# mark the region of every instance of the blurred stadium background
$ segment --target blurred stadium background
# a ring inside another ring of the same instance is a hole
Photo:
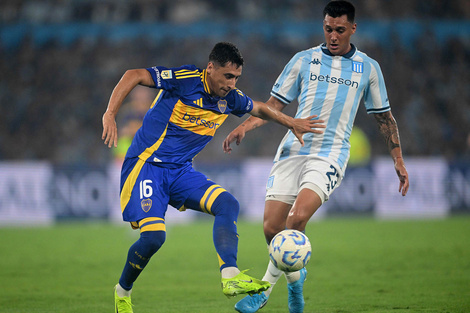
[[[138,125],[143,106],[148,105],[156,91],[142,87],[133,92],[121,110],[118,122],[122,139],[119,149],[108,149],[101,141],[101,119],[114,86],[127,69],[161,65],[170,67],[191,63],[204,68],[210,50],[217,41],[231,41],[240,48],[246,62],[238,87],[254,99],[266,100],[277,76],[293,54],[323,42],[322,10],[327,1],[277,0],[250,1],[184,0],[97,1],[85,0],[3,0],[0,4],[0,149],[0,226],[27,224],[50,224],[64,220],[87,220],[120,221],[118,197],[119,168],[124,147]],[[356,0],[358,30],[351,41],[380,63],[385,77],[391,106],[399,126],[405,159],[412,184],[407,197],[399,196],[397,179],[386,147],[378,133],[375,121],[361,106],[356,119],[357,129],[351,162],[343,184],[318,214],[317,218],[332,216],[373,216],[379,218],[441,218],[454,214],[470,214],[470,2],[466,0]],[[264,198],[264,186],[275,150],[286,130],[276,125],[268,125],[251,133],[231,155],[223,155],[221,144],[226,135],[243,120],[230,117],[209,145],[195,160],[195,166],[234,194],[241,201],[243,218],[261,222]],[[169,210],[169,219],[186,221],[201,218],[188,212],[182,214]],[[286,111],[295,112],[293,103]]]

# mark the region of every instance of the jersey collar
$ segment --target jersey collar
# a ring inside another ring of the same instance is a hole
[[[205,92],[209,94],[210,96],[210,90],[209,86],[207,82],[207,73],[205,68],[200,74],[202,83],[203,83],[204,88]]]
[[[356,48],[353,44],[349,44],[351,45],[351,50],[347,53],[341,56],[347,58],[351,58],[355,53],[357,49]],[[330,52],[326,46],[326,43],[323,43],[321,46],[322,52],[326,54],[327,55],[331,56],[335,56]]]

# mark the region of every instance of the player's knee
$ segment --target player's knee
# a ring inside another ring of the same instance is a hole
[[[214,202],[212,206],[211,210],[214,215],[223,214],[228,214],[234,216],[235,220],[238,215],[240,210],[240,206],[238,200],[232,195],[228,192],[222,192],[217,198]]]
[[[159,250],[159,249],[164,243],[166,239],[166,232],[164,231],[145,231],[147,232],[142,232],[141,235],[140,239],[142,242],[144,246],[146,251],[147,257],[151,256]]]
[[[287,225],[287,229],[294,229],[303,232],[305,229],[306,224],[308,220],[306,222],[304,219],[298,218],[300,219],[295,219],[289,220]]]
[[[298,209],[296,210],[291,210],[291,211],[288,216],[286,223],[286,228],[291,229],[299,230],[300,231],[304,231],[305,228],[307,223],[311,217],[312,215],[311,211],[307,210],[302,210]]]
[[[274,236],[281,231],[285,229],[285,226],[283,225],[273,225],[273,224],[266,221],[264,221],[263,225],[264,235],[265,233],[266,242],[269,244]]]

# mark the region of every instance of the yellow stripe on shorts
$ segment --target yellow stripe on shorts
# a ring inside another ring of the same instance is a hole
[[[168,124],[167,124],[165,129],[159,139],[154,144],[139,155],[139,159],[131,172],[127,178],[122,189],[120,198],[121,208],[122,213],[130,200],[131,195],[137,179],[143,166],[148,158],[158,149],[166,135]]]
[[[138,159],[133,169],[127,178],[125,182],[120,196],[121,210],[123,212],[129,201],[132,193],[132,191],[137,179],[142,168],[145,163],[142,159]]]

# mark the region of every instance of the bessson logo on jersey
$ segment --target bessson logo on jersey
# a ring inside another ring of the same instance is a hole
[[[219,123],[215,123],[202,118],[190,115],[186,112],[182,118],[185,121],[187,121],[196,125],[201,125],[210,129],[216,128],[221,125]]]
[[[349,87],[355,87],[356,89],[359,87],[359,83],[355,81],[349,79],[345,79],[340,77],[338,78],[333,76],[327,75],[317,75],[313,73],[310,73],[310,79],[311,81],[315,81],[331,83],[336,84],[345,85]]]
[[[225,100],[219,100],[218,103],[218,107],[221,113],[224,113],[227,107],[227,101]]]

